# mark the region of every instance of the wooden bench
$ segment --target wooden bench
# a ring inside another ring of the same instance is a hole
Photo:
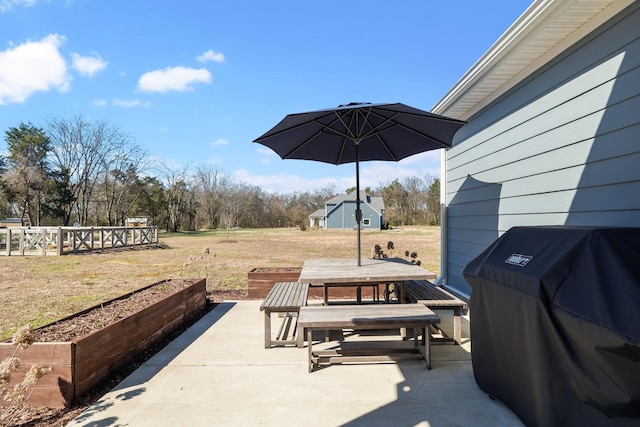
[[[427,369],[431,369],[430,350],[430,335],[428,331],[429,326],[440,321],[439,317],[423,304],[382,304],[380,305],[309,306],[300,308],[298,320],[299,332],[307,331],[308,351],[308,362],[309,372],[321,364],[352,362],[359,363],[371,361],[395,361],[409,359],[424,359]],[[358,330],[397,329],[410,328],[419,330],[421,334],[414,334],[414,348],[363,348],[360,344],[358,349],[347,350],[347,349],[313,351],[312,334],[314,330],[342,330],[347,329]],[[424,352],[420,352],[418,336],[424,337]]]
[[[297,330],[297,340],[290,340],[277,338],[273,339],[271,335],[271,313],[285,313],[286,316],[276,337],[282,337],[284,330],[284,336],[288,335],[286,331],[290,328],[295,313],[296,318],[301,307],[307,305],[307,301],[309,289],[309,283],[291,282],[276,282],[261,305],[259,310],[264,311],[265,331],[265,348],[271,348],[272,345],[283,345],[296,344],[299,348],[303,347],[304,334]],[[288,319],[288,327],[284,326]]]
[[[449,337],[441,330],[443,338],[433,338],[433,341],[446,341],[461,344],[461,310],[466,307],[466,303],[452,294],[440,287],[437,287],[428,281],[424,280],[411,280],[405,282],[405,301],[409,303],[420,303],[431,309],[449,309],[453,311],[454,321],[454,333],[453,340]]]

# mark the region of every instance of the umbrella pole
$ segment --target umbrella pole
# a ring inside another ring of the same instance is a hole
[[[360,209],[360,191],[359,168],[359,141],[355,141],[356,169],[356,211],[357,233],[357,265],[361,267],[361,221],[362,213]]]

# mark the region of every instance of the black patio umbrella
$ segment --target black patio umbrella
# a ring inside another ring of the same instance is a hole
[[[359,162],[363,160],[397,161],[415,154],[435,149],[451,147],[453,137],[456,132],[465,122],[420,110],[400,103],[388,104],[350,103],[336,108],[288,115],[277,125],[254,141],[269,147],[284,159],[298,159],[313,160],[337,165],[347,163],[356,162],[356,207],[358,266],[361,265],[360,233],[362,214],[360,208]]]

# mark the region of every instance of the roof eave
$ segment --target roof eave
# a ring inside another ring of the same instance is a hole
[[[436,105],[432,108],[431,112],[462,120],[466,120],[513,87],[598,27],[634,2],[634,0],[606,0],[595,2],[575,0],[536,0],[531,5],[494,44],[462,77]]]

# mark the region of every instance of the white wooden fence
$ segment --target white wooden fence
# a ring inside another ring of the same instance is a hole
[[[158,227],[16,227],[0,228],[0,256],[25,255],[59,255],[97,250],[103,250],[144,245],[158,244]]]

